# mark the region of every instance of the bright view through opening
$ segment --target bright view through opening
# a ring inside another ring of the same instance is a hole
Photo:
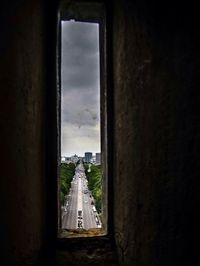
[[[100,81],[99,36],[99,24],[95,23],[78,22],[72,20],[70,21],[61,21],[61,120],[61,157],[60,182],[61,227],[69,235],[87,233],[93,235],[98,234],[102,227],[101,214],[102,205],[101,164],[100,122]]]

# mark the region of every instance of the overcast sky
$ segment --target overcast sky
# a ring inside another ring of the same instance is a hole
[[[62,52],[61,75],[61,89],[62,93],[61,102],[61,156],[70,156],[76,154],[83,157],[85,152],[100,152],[100,95],[99,66],[99,32],[98,24],[92,23],[86,23],[70,21],[62,22]]]

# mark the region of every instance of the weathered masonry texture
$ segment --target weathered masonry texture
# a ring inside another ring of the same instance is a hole
[[[199,87],[200,67],[198,15],[198,7],[191,1],[186,4],[175,1],[119,0],[107,1],[109,29],[112,29],[108,52],[112,54],[112,77],[114,102],[113,107],[113,186],[114,190],[113,209],[114,216],[113,226],[115,247],[100,241],[97,248],[87,250],[87,242],[82,241],[74,248],[57,252],[51,236],[48,194],[49,182],[45,168],[47,156],[46,141],[48,133],[56,129],[50,128],[46,132],[48,97],[54,85],[51,81],[55,60],[50,57],[55,40],[50,40],[51,33],[56,27],[55,15],[56,1],[34,0],[13,0],[1,2],[0,25],[1,38],[0,47],[0,120],[1,124],[0,137],[1,159],[0,196],[0,233],[1,251],[0,264],[13,266],[44,265],[70,265],[83,265],[158,266],[200,265],[199,251],[200,169],[199,151],[200,147],[200,97]]]
[[[186,265],[191,263],[192,258],[198,257],[198,243],[195,247],[195,238],[197,241],[199,234],[199,223],[198,212],[200,200],[199,189],[199,149],[200,145],[199,120],[199,31],[197,27],[197,15],[193,6],[180,5],[166,1],[155,4],[149,1],[117,1],[114,11],[114,32],[114,54],[115,134],[115,161],[114,159],[116,197],[115,202],[115,232],[121,265],[161,265]]]

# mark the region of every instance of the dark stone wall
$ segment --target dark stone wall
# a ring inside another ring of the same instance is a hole
[[[113,45],[114,53],[114,108],[115,112],[114,129],[114,184],[115,198],[114,202],[115,224],[115,233],[121,265],[155,265],[189,265],[196,257],[199,262],[198,247],[195,242],[199,237],[199,218],[198,211],[200,206],[199,191],[199,156],[198,152],[200,147],[199,116],[199,33],[197,27],[197,7],[168,1],[130,1],[115,1],[114,14]]]
[[[1,4],[1,21],[0,25],[1,29],[0,56],[0,82],[1,86],[0,95],[0,119],[1,123],[0,138],[1,155],[0,202],[0,215],[1,219],[0,228],[1,255],[0,265],[32,265],[36,260],[39,251],[41,247],[45,232],[44,221],[45,192],[44,179],[44,123],[44,75],[45,71],[44,62],[44,33],[43,8],[40,1],[3,1]]]
[[[195,258],[199,260],[198,244],[200,219],[198,213],[200,205],[199,198],[199,158],[198,154],[200,146],[199,119],[199,36],[197,7],[191,2],[187,4],[168,1],[124,0],[112,0],[108,15],[109,29],[113,28],[113,45],[109,44],[109,52],[113,51],[114,136],[113,134],[114,164],[113,184],[114,190],[114,231],[117,249],[121,265],[151,266],[191,265]],[[55,249],[48,240],[52,240],[54,232],[51,232],[56,220],[51,211],[56,205],[55,198],[49,197],[50,201],[46,202],[46,189],[52,193],[54,184],[45,171],[45,157],[52,161],[57,155],[50,153],[46,154],[51,148],[45,150],[46,136],[54,137],[55,129],[51,120],[55,121],[55,111],[46,116],[45,100],[50,108],[54,88],[55,58],[51,57],[55,47],[54,34],[50,32],[55,30],[55,1],[39,1],[10,0],[1,2],[0,27],[1,36],[0,47],[0,119],[1,125],[0,136],[1,158],[0,199],[0,221],[1,265],[39,265],[38,258],[45,243],[50,243],[47,247],[45,260],[39,264],[45,265],[47,257],[49,265],[74,265],[82,263],[86,265],[113,265],[117,262],[113,258],[113,246],[109,244],[105,247],[90,249],[82,240],[83,251],[70,246],[69,251],[61,250],[56,262],[51,261]],[[45,133],[45,124],[51,126]]]

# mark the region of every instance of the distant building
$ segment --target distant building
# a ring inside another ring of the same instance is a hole
[[[96,153],[96,164],[99,165],[101,164],[101,153]]]
[[[92,153],[90,152],[85,152],[85,161],[86,163],[90,163],[92,159]]]
[[[67,163],[67,164],[71,162],[72,162],[71,159],[71,157],[69,157],[61,156],[61,163]]]
[[[61,162],[65,162],[66,161],[66,157],[62,156],[61,158]]]
[[[96,155],[93,155],[91,161],[91,163],[96,163]]]
[[[76,154],[73,156],[71,156],[70,160],[71,158],[71,162],[76,163],[78,162],[79,158]]]
[[[65,157],[66,164],[67,162],[68,164],[71,163],[71,157]]]

